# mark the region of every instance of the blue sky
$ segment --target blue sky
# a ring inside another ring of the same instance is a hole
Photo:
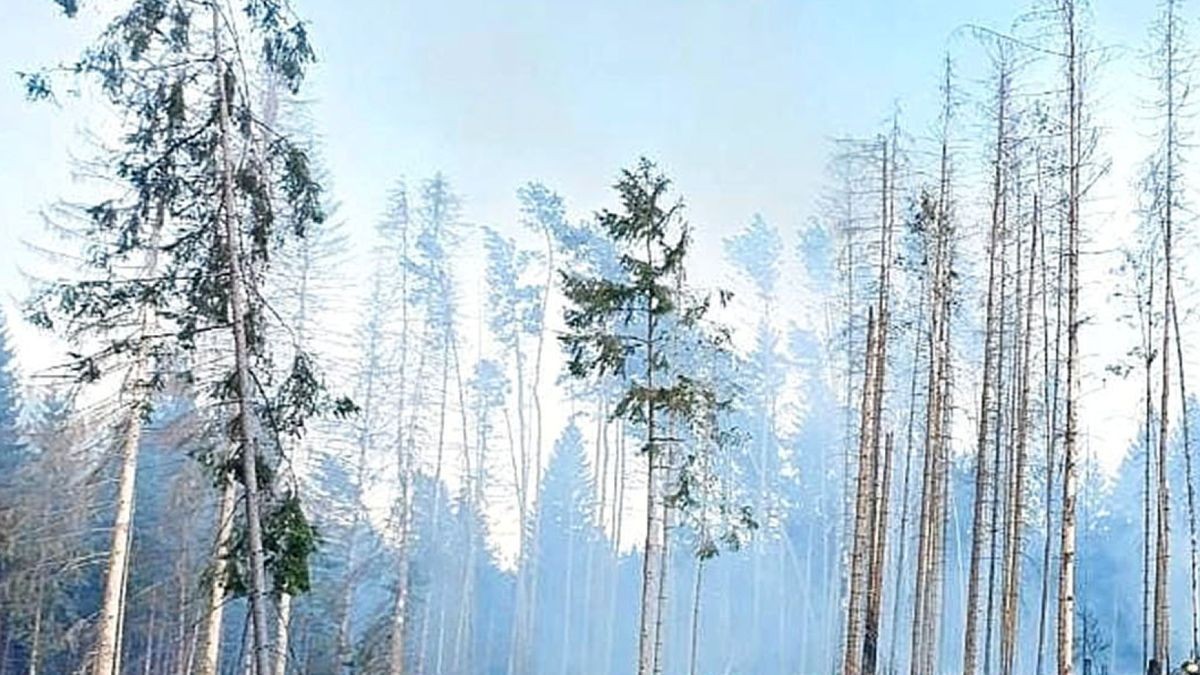
[[[645,1],[575,2],[541,0],[296,0],[299,11],[310,20],[320,60],[308,89],[343,213],[354,228],[373,223],[392,180],[445,171],[466,198],[467,217],[478,222],[512,220],[515,189],[527,180],[546,180],[584,213],[602,204],[615,172],[643,153],[660,161],[678,181],[701,228],[727,233],[758,211],[782,227],[793,227],[811,215],[832,136],[872,133],[898,104],[910,127],[920,134],[933,119],[939,63],[945,49],[966,60],[978,49],[952,33],[968,22],[1004,27],[1027,7],[1025,2],[922,0]],[[68,152],[84,152],[70,112],[25,103],[13,72],[71,57],[85,41],[88,21],[61,20],[51,0],[10,0],[0,34],[0,183],[0,288],[15,288],[12,267],[24,257],[15,240],[38,234],[37,209],[70,192]],[[1141,44],[1150,13],[1149,2],[1103,3],[1096,26],[1105,42]]]
[[[508,226],[516,221],[515,189],[529,180],[542,180],[566,196],[571,211],[582,216],[608,203],[615,173],[643,153],[661,162],[689,202],[701,261],[718,259],[720,240],[748,222],[755,211],[790,233],[814,215],[832,137],[875,133],[898,105],[909,132],[922,136],[935,120],[940,62],[947,48],[964,65],[966,79],[981,50],[956,29],[972,23],[1005,29],[1029,4],[992,0],[741,0],[611,0],[600,2],[554,0],[294,0],[298,11],[310,21],[319,61],[307,89],[341,212],[353,233],[366,233],[378,218],[387,190],[400,176],[415,181],[442,169],[465,199],[464,216],[473,223]],[[18,270],[32,259],[20,242],[42,238],[38,210],[72,193],[70,154],[86,156],[79,102],[66,100],[63,108],[25,103],[15,72],[73,57],[96,27],[94,11],[73,22],[62,19],[51,0],[7,0],[0,35],[0,292],[7,308],[26,291]],[[1101,124],[1114,127],[1105,140],[1115,167],[1096,221],[1097,239],[1109,244],[1106,228],[1126,221],[1133,203],[1127,191],[1140,136],[1150,129],[1128,124],[1140,64],[1135,51],[1145,45],[1154,3],[1129,0],[1097,4],[1094,29],[1100,42],[1119,47],[1096,92]],[[40,341],[18,326],[17,338],[34,363],[47,358]],[[963,137],[967,164],[985,146]]]

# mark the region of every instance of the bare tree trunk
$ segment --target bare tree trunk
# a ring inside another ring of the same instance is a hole
[[[854,523],[851,551],[847,610],[844,633],[845,637],[842,670],[846,675],[858,675],[862,672],[863,626],[866,605],[869,545],[869,507],[871,480],[874,475],[870,430],[874,426],[872,416],[874,412],[873,397],[877,327],[873,305],[868,311],[866,358],[862,395],[857,478],[855,486]]]
[[[436,452],[433,481],[434,488],[433,509],[431,520],[431,530],[436,533],[440,533],[440,519],[442,508],[442,484],[448,399],[449,365],[449,335],[443,335],[441,379],[438,427],[438,438],[436,444]],[[429,659],[428,647],[433,614],[435,587],[431,587],[423,605],[418,654],[417,673],[424,673]],[[441,641],[440,636],[434,658],[434,673],[441,672]],[[439,619],[439,635],[442,629]]]
[[[216,549],[213,558],[212,581],[210,588],[207,614],[204,621],[203,640],[203,647],[198,664],[197,675],[217,675],[219,670],[226,588],[227,562],[232,532],[236,493],[236,487],[231,477],[227,477],[223,487],[218,512]]]
[[[649,458],[649,468],[647,484],[647,529],[644,552],[643,570],[641,626],[639,636],[638,675],[652,675],[658,661],[656,636],[660,610],[659,599],[659,587],[662,582],[662,553],[665,530],[663,519],[662,478],[662,450],[654,447]]]
[[[1152,378],[1154,354],[1153,341],[1154,258],[1148,260],[1148,284],[1144,299],[1139,288],[1137,301],[1141,321],[1144,382],[1143,402],[1144,406],[1143,437],[1144,470],[1143,477],[1143,541],[1142,564],[1142,663],[1148,666],[1150,661],[1152,592],[1151,571],[1153,566],[1151,530],[1155,523],[1152,506],[1154,463],[1153,434],[1153,405]]]
[[[281,592],[278,601],[278,615],[276,619],[274,675],[286,675],[289,656],[289,633],[292,603],[292,597],[289,593]]]
[[[409,522],[412,506],[412,476],[411,463],[414,450],[411,433],[405,433],[408,388],[407,375],[409,343],[408,242],[409,224],[406,192],[399,192],[404,205],[398,266],[400,275],[400,359],[396,419],[396,458],[397,480],[400,494],[397,500],[396,529],[396,587],[393,601],[388,666],[389,675],[403,675],[406,671],[406,645],[408,585]]]
[[[1033,207],[1034,211],[1030,247],[1028,280],[1025,301],[1023,334],[1020,352],[1020,373],[1018,377],[1019,394],[1015,456],[1010,485],[1008,528],[1005,538],[1005,567],[1003,575],[1000,668],[1001,675],[1012,675],[1016,659],[1016,641],[1019,630],[1019,608],[1021,573],[1021,548],[1027,455],[1031,350],[1032,343],[1034,283],[1040,220],[1040,197],[1035,194]],[[1020,282],[1018,273],[1018,290]]]
[[[125,609],[125,586],[128,572],[132,527],[134,493],[141,428],[140,414],[135,412],[129,415],[123,432],[120,471],[118,481],[116,510],[110,548],[109,562],[107,567],[93,671],[94,675],[116,675],[121,672],[120,659],[120,626]],[[141,379],[143,357],[137,357],[137,363],[131,373],[134,382]]]
[[[976,467],[970,566],[964,622],[963,672],[968,675],[977,673],[979,603],[981,568],[985,544],[987,495],[993,489],[987,451],[989,433],[993,425],[998,429],[999,421],[992,422],[992,389],[998,376],[995,372],[995,339],[1000,329],[997,302],[997,285],[1002,275],[997,269],[1006,217],[1005,159],[1007,150],[1007,110],[1010,71],[1007,53],[1002,46],[998,64],[996,104],[996,131],[993,164],[991,223],[988,248],[988,269],[984,353],[975,459]]]
[[[408,518],[411,511],[411,482],[407,482],[402,488],[401,522],[398,526],[400,537],[398,545],[398,561],[395,596],[392,614],[392,621],[390,643],[389,671],[390,675],[403,675],[406,671],[406,635],[409,589],[409,568],[408,563],[409,527]],[[404,470],[406,478],[410,477],[409,471]]]
[[[841,484],[842,514],[840,545],[840,560],[837,594],[838,606],[846,605],[846,619],[850,616],[848,595],[851,585],[855,514],[854,507],[854,493],[851,482],[854,471],[854,434],[851,429],[854,423],[854,387],[855,339],[854,310],[857,306],[856,293],[856,275],[855,240],[853,236],[847,236],[845,246],[846,311],[847,315],[845,350],[845,372],[843,409],[845,410]],[[847,650],[847,620],[839,621],[836,647],[831,662],[831,669],[845,664],[845,654]],[[846,191],[845,219],[847,231],[853,223],[853,197],[848,185]]]
[[[890,290],[892,212],[891,195],[895,157],[889,155],[889,145],[887,139],[881,139],[882,158],[881,169],[881,207],[879,276],[876,304],[868,313],[868,327],[860,428],[857,478],[855,488],[854,521],[843,662],[843,671],[848,675],[856,675],[863,670],[864,643],[868,608],[872,594],[874,543],[877,538],[874,528],[879,526],[877,515],[878,468],[884,382],[886,375],[886,360]],[[870,648],[877,651],[877,644]]]
[[[670,560],[670,534],[672,526],[672,512],[671,507],[665,496],[673,487],[675,463],[674,443],[667,448],[666,463],[660,475],[664,486],[662,504],[662,526],[663,530],[660,557],[660,577],[658,583],[658,606],[655,629],[655,658],[654,671],[655,675],[662,675],[664,667],[663,647],[665,639],[665,627],[668,603],[668,596]]]
[[[545,319],[557,269],[555,265],[553,234],[548,228],[543,228],[546,256],[546,275],[540,300],[540,312],[541,322],[539,326],[534,358],[534,371],[530,391],[533,407],[533,435],[534,471],[532,482],[534,486],[540,485],[543,469],[543,414],[541,398],[542,380],[542,367],[546,332]],[[535,555],[530,561],[526,639],[531,640],[536,630],[535,624],[540,562]],[[541,528],[540,510],[532,508],[531,539],[537,542]]]
[[[516,374],[517,416],[518,424],[517,447],[519,451],[519,471],[515,471],[518,491],[518,509],[521,521],[520,526],[518,564],[516,584],[516,606],[514,612],[508,670],[508,675],[521,675],[529,670],[531,630],[534,610],[531,591],[532,581],[532,565],[529,561],[536,555],[533,551],[532,520],[533,491],[537,489],[536,484],[532,481],[528,443],[528,426],[526,417],[524,361],[518,334],[514,341],[513,352]]]
[[[1055,313],[1053,357],[1051,357],[1047,303],[1049,294],[1048,269],[1046,257],[1045,230],[1042,231],[1041,248],[1044,395],[1048,403],[1046,407],[1045,446],[1044,540],[1043,545],[1037,650],[1036,673],[1042,675],[1047,659],[1046,649],[1048,640],[1053,529],[1054,480],[1058,467],[1055,449],[1058,438],[1061,373],[1062,319],[1062,284],[1065,277],[1065,229],[1060,222],[1058,233],[1057,259],[1054,285]],[[1040,182],[1041,172],[1039,167],[1039,195],[1043,193]]]
[[[863,672],[872,675],[876,672],[878,651],[880,619],[886,563],[887,530],[888,516],[888,500],[891,488],[890,477],[892,469],[893,445],[893,435],[889,432],[886,436],[883,464],[880,474],[876,481],[879,486],[876,499],[878,500],[873,528],[874,539],[872,546],[871,575],[872,573],[871,590],[867,602],[863,649]]]
[[[945,573],[947,531],[952,516],[956,517],[957,511],[952,508],[949,475],[949,445],[946,430],[951,427],[952,402],[950,396],[952,389],[952,375],[949,362],[949,321],[944,321],[942,326],[943,356],[939,410],[937,453],[934,464],[935,503],[932,548],[930,558],[930,581],[926,589],[926,642],[924,646],[923,662],[924,672],[935,672],[939,666],[942,647],[941,636],[941,617],[944,589],[947,577]],[[951,301],[947,298],[944,314],[949,315]],[[960,557],[958,569],[961,578],[963,571]],[[956,540],[959,548],[962,542]]]
[[[1162,221],[1164,277],[1161,375],[1162,373],[1158,447],[1157,525],[1156,532],[1153,655],[1148,671],[1153,675],[1165,672],[1169,667],[1170,628],[1169,621],[1170,496],[1167,478],[1168,464],[1170,368],[1170,331],[1173,315],[1173,217],[1175,169],[1175,111],[1174,86],[1175,64],[1175,28],[1174,3],[1168,0],[1164,47],[1166,59],[1165,85],[1167,98],[1166,102],[1165,177]],[[1193,605],[1193,645],[1196,636],[1195,609]],[[1186,414],[1186,399],[1180,403]],[[1194,583],[1195,570],[1193,566],[1192,577]],[[1189,469],[1187,480],[1191,478]]]
[[[121,388],[120,397],[129,397],[125,404],[128,409],[121,438],[121,449],[116,502],[109,554],[105,577],[92,673],[96,675],[118,675],[121,671],[121,630],[125,609],[126,584],[129,572],[130,549],[133,535],[133,517],[139,448],[142,428],[142,417],[146,404],[143,381],[149,356],[142,338],[149,332],[153,319],[149,306],[143,304],[138,313],[138,328],[131,364]],[[165,203],[160,200],[157,204],[152,236],[146,267],[147,273],[153,274],[157,266],[157,244],[166,216]]]
[[[938,626],[940,610],[940,572],[944,552],[947,460],[944,427],[947,420],[950,370],[949,357],[949,310],[951,303],[951,224],[949,220],[949,127],[952,110],[951,71],[947,56],[944,71],[941,151],[938,194],[934,208],[931,238],[926,245],[931,251],[932,270],[930,285],[930,354],[928,366],[922,494],[919,520],[914,591],[910,671],[911,675],[922,675],[936,671]]]
[[[1182,408],[1181,423],[1183,434],[1183,451],[1185,462],[1188,517],[1190,565],[1190,584],[1192,613],[1191,632],[1192,644],[1191,659],[1200,654],[1200,558],[1196,509],[1196,494],[1191,446],[1189,403],[1186,386],[1182,343],[1176,302],[1172,298],[1172,320],[1175,333],[1176,357],[1179,368],[1179,389]]]
[[[1155,557],[1153,631],[1153,655],[1149,665],[1149,672],[1153,675],[1166,672],[1169,667],[1169,597],[1168,593],[1170,545],[1170,527],[1169,484],[1167,480],[1168,460],[1170,385],[1170,323],[1172,301],[1171,218],[1170,196],[1168,190],[1167,214],[1164,223],[1164,282],[1161,373],[1162,377],[1160,394],[1158,451],[1157,514]]]
[[[481,504],[482,463],[480,462],[472,469],[467,406],[462,375],[461,361],[457,343],[452,347],[456,383],[459,402],[463,468],[463,475],[466,482],[466,499],[471,516],[467,521],[467,549],[463,565],[461,587],[460,612],[454,640],[455,650],[452,666],[456,672],[467,672],[471,670],[474,604],[476,559],[478,554],[476,544],[475,515],[483,515],[479,508]]]
[[[659,662],[657,632],[661,608],[659,602],[665,534],[664,511],[664,470],[665,452],[658,445],[656,421],[657,403],[651,396],[646,400],[646,450],[648,467],[647,484],[647,523],[644,549],[638,657],[638,675],[653,675]],[[646,322],[645,343],[646,357],[645,374],[647,391],[654,392],[656,322],[652,298],[647,297],[645,311]],[[653,268],[652,242],[649,236],[646,241],[647,262]]]
[[[602,662],[605,672],[611,672],[614,642],[614,626],[620,578],[618,562],[621,548],[624,507],[625,483],[627,464],[625,460],[625,432],[623,422],[616,420],[615,450],[612,521],[613,541],[611,568],[611,581],[609,589],[605,640],[605,648]]]
[[[917,321],[913,351],[913,358],[908,401],[909,405],[904,456],[903,481],[900,492],[901,506],[900,527],[898,535],[898,549],[895,568],[896,591],[893,596],[892,621],[893,633],[890,643],[888,657],[888,665],[894,669],[897,659],[897,648],[900,642],[900,619],[903,595],[903,582],[905,571],[910,503],[910,490],[914,433],[917,406],[916,402],[921,364],[921,344],[926,339],[924,322],[928,279],[922,279],[917,310]]]
[[[1076,526],[1078,397],[1079,387],[1078,307],[1079,285],[1078,270],[1080,178],[1080,113],[1079,68],[1077,50],[1077,32],[1074,0],[1062,0],[1067,39],[1068,93],[1068,213],[1067,217],[1068,235],[1067,265],[1068,271],[1066,430],[1064,448],[1064,470],[1061,533],[1061,564],[1059,583],[1057,630],[1058,672],[1062,675],[1071,675],[1074,670],[1073,650],[1074,646]]]

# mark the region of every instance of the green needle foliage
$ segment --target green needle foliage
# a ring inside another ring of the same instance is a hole
[[[232,412],[241,398],[251,401],[256,448],[241,447],[235,419],[224,419],[231,444],[216,444],[203,461],[215,471],[217,482],[241,479],[241,452],[260,454],[258,479],[264,495],[264,548],[275,586],[293,593],[308,588],[307,560],[317,541],[295,495],[272,483],[286,438],[304,435],[308,418],[328,413],[344,417],[356,411],[352,401],[331,397],[312,358],[298,345],[267,345],[268,323],[279,320],[259,293],[276,251],[289,238],[305,237],[324,222],[322,195],[306,150],[311,144],[273,126],[262,112],[262,84],[267,78],[296,94],[314,57],[305,27],[285,0],[246,0],[237,4],[207,0],[129,0],[76,62],[24,76],[30,98],[50,98],[62,79],[74,80],[73,90],[96,91],[119,119],[119,131],[101,161],[104,197],[63,207],[74,237],[84,242],[85,278],[43,284],[26,305],[30,321],[71,341],[70,368],[81,382],[97,382],[110,375],[141,371],[140,380],[122,382],[121,394],[147,416],[155,393],[173,380],[193,384],[215,411]],[[252,391],[239,392],[234,361],[230,250],[240,257],[247,297],[243,320]],[[239,242],[226,242],[222,222],[231,207]],[[55,0],[69,17],[78,10],[77,1]],[[228,111],[228,125],[222,125],[222,98]]]
[[[728,359],[729,332],[707,320],[714,296],[695,292],[685,284],[685,261],[691,239],[688,225],[682,220],[683,202],[670,199],[670,180],[644,157],[633,169],[624,170],[615,187],[622,201],[622,212],[604,211],[597,216],[599,228],[614,244],[621,272],[611,276],[563,271],[559,272],[567,304],[564,314],[567,331],[560,339],[568,355],[568,373],[575,378],[618,378],[623,388],[611,415],[648,430],[643,451],[651,456],[672,445],[677,451],[667,493],[668,504],[685,512],[707,509],[720,499],[708,452],[728,451],[741,442],[742,435],[726,423],[735,392],[719,392],[709,364]],[[741,534],[756,527],[748,509],[725,504],[712,510],[738,525],[719,537],[734,547],[740,544]],[[732,294],[718,289],[715,298],[723,306]]]

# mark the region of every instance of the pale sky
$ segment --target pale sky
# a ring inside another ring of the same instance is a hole
[[[940,64],[946,49],[964,65],[964,87],[979,92],[971,67],[982,51],[955,30],[971,22],[1003,29],[1028,8],[1026,1],[884,0],[611,0],[604,3],[560,0],[295,0],[297,11],[309,20],[319,60],[307,91],[342,215],[355,235],[368,233],[383,208],[385,193],[397,177],[415,181],[443,170],[464,198],[464,216],[472,223],[514,227],[518,186],[537,179],[563,194],[578,217],[611,203],[610,186],[617,171],[644,153],[662,163],[688,201],[702,267],[721,260],[720,243],[758,212],[785,233],[791,254],[796,230],[814,216],[833,137],[874,134],[897,106],[910,133],[923,137],[935,118]],[[4,0],[5,18],[0,24],[0,201],[0,292],[13,325],[12,300],[26,293],[18,268],[30,260],[20,241],[42,237],[38,210],[71,193],[70,152],[87,155],[79,133],[78,102],[66,99],[63,108],[26,102],[15,72],[73,57],[94,25],[62,19],[52,0]],[[1153,129],[1135,102],[1148,91],[1138,77],[1154,2],[1097,2],[1094,25],[1098,42],[1118,48],[1097,79],[1098,122],[1110,128],[1101,148],[1115,163],[1085,221],[1097,250],[1115,248],[1129,230],[1134,204],[1130,182],[1146,148],[1141,138]],[[1098,318],[1084,333],[1083,349],[1088,358],[1084,423],[1104,445],[1096,451],[1111,466],[1123,450],[1136,425],[1136,384],[1104,382],[1102,366],[1128,346],[1114,327],[1106,271],[1115,260],[1097,257],[1085,267],[1085,309]],[[14,325],[21,355],[35,368],[53,360],[45,339]],[[968,167],[981,158],[987,140],[964,129],[962,163]],[[976,199],[973,184],[959,188]]]

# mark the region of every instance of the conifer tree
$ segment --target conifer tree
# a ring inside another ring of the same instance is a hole
[[[659,636],[662,618],[663,553],[666,542],[665,522],[669,457],[681,441],[677,429],[705,418],[720,402],[711,386],[672,369],[667,347],[671,332],[699,325],[711,306],[708,298],[699,299],[680,284],[691,235],[682,218],[682,202],[669,202],[670,181],[649,160],[643,159],[632,169],[624,170],[615,187],[623,203],[621,212],[603,211],[598,216],[599,224],[616,245],[628,282],[597,276],[586,276],[563,270],[561,275],[567,306],[563,314],[567,332],[560,338],[568,354],[568,373],[575,378],[603,377],[617,372],[629,376],[628,385],[614,408],[612,416],[624,418],[644,431],[642,450],[648,464],[646,537],[644,546],[638,657],[638,675],[662,672]],[[720,292],[722,303],[728,294]]]
[[[202,385],[206,398],[226,410],[231,454],[216,452],[208,461],[220,475],[233,475],[242,487],[243,529],[235,533],[234,588],[250,595],[253,661],[259,673],[269,672],[270,648],[267,625],[268,571],[277,590],[300,593],[307,587],[307,557],[315,540],[296,495],[276,489],[273,477],[284,437],[303,434],[306,419],[330,403],[311,357],[298,348],[285,352],[284,365],[275,365],[265,339],[272,316],[261,295],[264,274],[280,241],[301,236],[325,217],[305,146],[269,124],[256,95],[256,69],[260,64],[293,94],[298,91],[313,54],[304,25],[285,0],[250,0],[239,14],[215,0],[129,0],[76,62],[61,69],[94,84],[122,121],[121,142],[108,162],[119,191],[77,211],[77,230],[87,243],[85,280],[46,284],[30,302],[30,318],[40,326],[58,331],[76,345],[69,364],[83,382],[121,378],[117,421],[122,461],[110,561],[92,671],[106,675],[120,671],[120,623],[124,610],[138,437],[156,390],[185,363],[183,376]],[[25,76],[31,97],[48,97],[56,70]],[[332,406],[344,414],[353,408],[345,399]],[[191,359],[198,351],[217,358]],[[60,2],[70,15],[77,7]]]

